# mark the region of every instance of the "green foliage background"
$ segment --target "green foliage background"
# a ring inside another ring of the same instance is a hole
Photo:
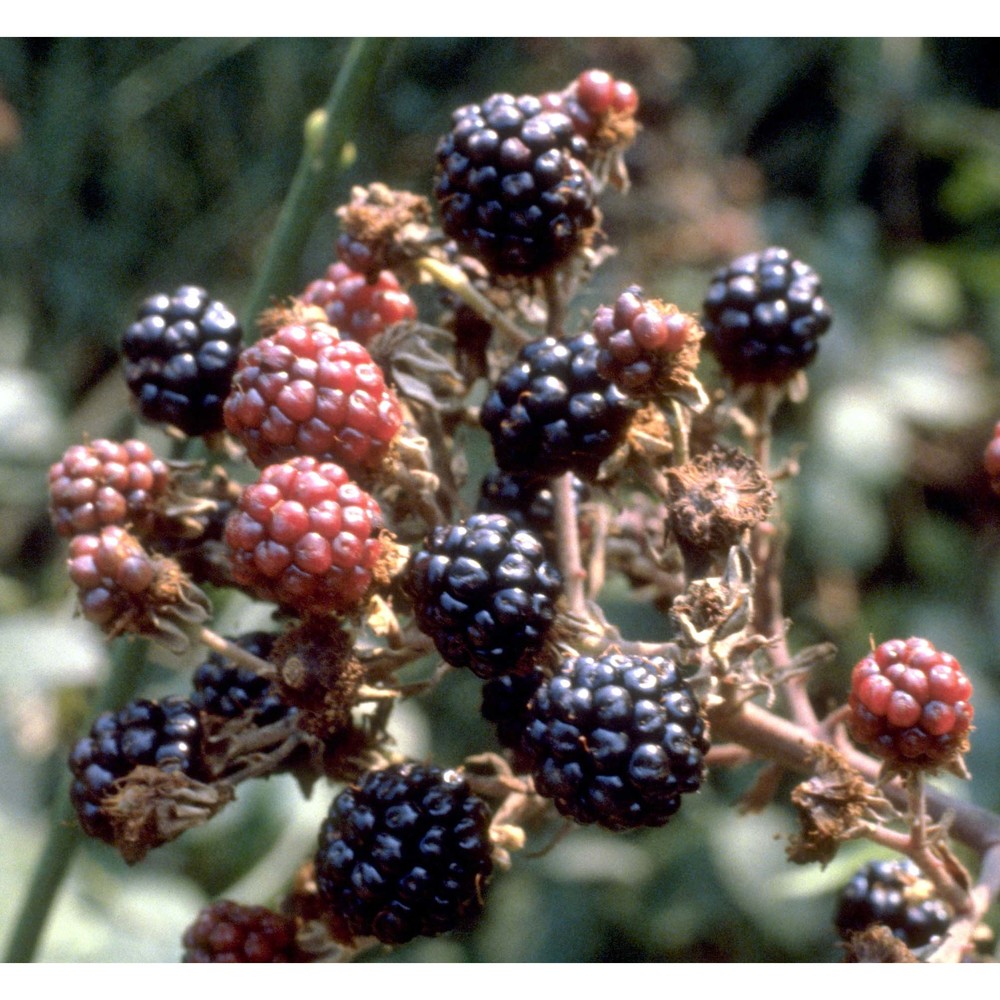
[[[793,649],[821,639],[837,643],[838,660],[812,687],[821,709],[840,702],[851,667],[875,638],[921,634],[958,656],[977,686],[970,784],[947,780],[954,793],[1000,809],[1000,505],[981,470],[981,454],[1000,415],[1000,74],[990,39],[420,39],[395,42],[354,142],[354,158],[315,224],[288,295],[326,268],[337,229],[333,211],[354,184],[376,181],[429,194],[435,139],[448,127],[450,109],[496,91],[537,92],[562,86],[584,68],[599,65],[639,87],[643,130],[628,156],[634,188],[604,196],[604,230],[618,251],[576,304],[581,320],[631,282],[697,312],[711,271],[738,253],[782,243],[820,270],[836,319],[809,374],[809,399],[779,415],[779,455],[799,455],[801,474],[781,491],[792,532],[785,577]],[[323,39],[82,39],[0,40],[0,837],[0,896],[18,903],[0,911],[0,938],[8,937],[32,869],[70,741],[86,725],[85,697],[107,669],[105,649],[89,626],[74,617],[61,544],[46,519],[46,471],[70,442],[134,431],[118,369],[117,341],[143,296],[189,281],[242,310],[300,155],[304,118],[325,100],[348,42]],[[785,783],[775,805],[749,817],[734,808],[751,775],[720,773],[665,829],[623,837],[582,828],[540,857],[521,857],[494,884],[483,922],[470,934],[412,944],[379,959],[405,961],[837,961],[830,920],[835,891],[870,852],[852,844],[825,871],[786,865],[781,837],[794,830]],[[131,870],[101,844],[80,851],[41,947],[45,961],[174,961],[181,932],[205,901],[221,894],[247,902],[275,902],[312,844],[333,790],[319,786],[308,803],[282,778],[242,789],[235,806]],[[397,727],[401,747],[447,765],[495,744],[479,718],[476,679],[455,673],[429,698],[403,706]],[[627,635],[648,638],[664,628],[613,579],[604,603]],[[141,686],[151,696],[187,685],[167,659],[150,666]],[[248,629],[259,613],[248,602],[230,601],[218,628]],[[529,852],[546,847],[556,825],[529,831]],[[471,436],[472,469],[489,461],[485,442]],[[703,381],[718,381],[707,358]]]

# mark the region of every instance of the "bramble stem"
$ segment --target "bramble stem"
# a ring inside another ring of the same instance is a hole
[[[33,961],[52,907],[83,838],[69,795],[71,777],[68,768],[64,768],[64,774],[51,809],[46,842],[36,864],[4,958],[7,963],[20,963]],[[148,648],[146,640],[126,638],[119,640],[113,651],[109,674],[102,689],[98,691],[90,707],[90,717],[95,717],[103,711],[120,707],[129,700],[138,688]]]
[[[812,774],[814,769],[814,752],[821,741],[804,727],[751,703],[745,703],[736,711],[721,710],[710,713],[713,740],[738,742],[757,756],[778,762],[793,772]],[[932,820],[939,821],[946,813],[951,815],[950,833],[981,855],[1000,844],[1000,815],[930,787],[926,789],[926,811]],[[849,747],[842,753],[847,763],[873,784],[877,782],[881,766],[878,761]],[[906,808],[907,790],[896,780],[882,786],[883,794],[899,808]]]
[[[340,68],[322,112],[323,122],[320,141],[314,144],[307,141],[281,210],[262,265],[248,299],[243,319],[244,334],[248,341],[252,339],[258,316],[267,306],[272,296],[288,292],[294,285],[296,272],[303,249],[323,206],[325,196],[344,167],[341,155],[348,138],[363,131],[358,126],[373,97],[377,75],[393,39],[352,39],[340,64]]]
[[[573,472],[562,473],[552,481],[555,527],[560,566],[563,577],[564,591],[570,612],[581,617],[586,617],[585,583],[588,576],[583,568],[579,537],[579,527],[573,487]]]
[[[775,641],[767,647],[767,655],[775,671],[781,674],[791,666],[783,613],[781,575],[784,561],[783,540],[775,524],[764,522],[757,525],[752,534],[752,556],[756,574],[754,605],[757,631]],[[783,392],[776,387],[766,383],[753,388],[750,402],[751,438],[753,456],[765,474],[770,475],[771,449],[773,436],[772,419]],[[820,725],[806,688],[807,674],[790,676],[784,687],[793,718],[813,734],[818,734]]]
[[[434,281],[455,295],[485,321],[491,324],[519,345],[528,343],[532,338],[514,323],[495,305],[472,284],[468,277],[461,269],[431,257],[422,257],[416,263],[418,268]]]
[[[271,663],[219,635],[206,627],[201,626],[198,632],[199,639],[209,648],[227,658],[238,665],[245,667],[259,676],[269,680],[277,678],[277,671]]]
[[[547,307],[546,330],[547,335],[558,338],[563,335],[566,309],[565,296],[560,288],[555,272],[548,272],[543,279]]]

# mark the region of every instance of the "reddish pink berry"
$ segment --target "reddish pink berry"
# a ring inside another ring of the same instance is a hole
[[[342,466],[305,456],[264,468],[257,483],[245,487],[237,509],[226,523],[225,538],[232,555],[232,573],[235,580],[263,597],[302,613],[344,613],[354,610],[366,596],[372,582],[374,566],[382,552],[382,514],[376,501],[352,481]]]
[[[337,330],[329,326],[290,324],[243,350],[224,409],[225,427],[244,444],[251,462],[260,467],[302,454],[339,463],[354,473],[375,468],[382,460],[402,423],[402,410],[393,392],[385,384],[383,374],[361,343],[341,339]]]
[[[365,275],[354,270],[345,263],[339,261],[329,266],[325,277],[310,283],[301,297],[304,302],[324,308],[330,324],[338,329],[343,336],[365,344],[386,328],[400,321],[417,319],[416,307],[409,295],[403,290],[394,274],[387,270],[380,271],[376,280],[370,283]]]
[[[294,920],[261,906],[244,905],[228,900],[220,900],[204,908],[184,933],[182,941],[184,948],[182,961],[186,963],[279,963],[304,961],[296,945]]]
[[[672,370],[692,359],[681,359],[680,353],[685,347],[697,345],[703,334],[694,317],[680,312],[677,307],[645,298],[639,286],[631,286],[619,296],[613,307],[603,306],[598,308],[591,329],[600,348],[597,359],[597,367],[600,374],[612,381],[626,394],[638,397],[654,395],[670,378]]]
[[[994,429],[992,438],[986,448],[983,457],[983,466],[989,478],[992,489],[1000,495],[1000,422],[998,422]]]
[[[49,471],[50,512],[54,526],[59,534],[68,537],[78,534],[98,532],[102,527],[113,525],[130,527],[141,535],[152,528],[155,503],[166,494],[169,484],[169,471],[166,463],[156,457],[151,448],[140,440],[128,440],[121,443],[99,438],[91,443],[71,445]]]
[[[926,639],[914,637],[907,640],[887,640],[858,662],[853,670],[849,703],[851,711],[849,724],[854,739],[896,766],[931,767],[947,762],[964,751],[974,712],[970,700],[973,688],[954,656],[937,650]]]

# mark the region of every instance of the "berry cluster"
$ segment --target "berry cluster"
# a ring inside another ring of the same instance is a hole
[[[130,527],[139,534],[148,533],[154,526],[156,504],[167,492],[171,480],[167,464],[159,459],[145,442],[130,439],[121,443],[99,438],[87,445],[71,445],[61,459],[50,468],[48,477],[51,517],[57,532],[65,537],[97,531],[106,526]]]
[[[673,661],[612,653],[601,657],[579,656],[564,661],[556,674],[540,683],[528,706],[522,746],[531,759],[536,791],[553,800],[559,812],[583,824],[595,823],[614,830],[663,825],[679,810],[682,795],[699,790],[708,744],[706,724],[697,700]]]
[[[596,222],[594,182],[585,164],[587,142],[577,134],[572,120],[561,112],[546,111],[538,97],[495,94],[480,104],[469,104],[454,112],[452,130],[437,145],[438,173],[435,189],[445,233],[456,241],[463,250],[482,261],[494,275],[538,276],[563,263],[583,246]]]
[[[638,286],[632,286],[618,297],[613,307],[602,306],[597,310],[592,326],[592,331],[600,348],[597,358],[597,368],[600,374],[613,382],[626,394],[639,398],[651,395],[668,386],[673,371],[682,366],[693,368],[697,359],[683,356],[684,349],[695,347],[703,334],[694,317],[680,312],[677,307],[646,299]]]
[[[181,960],[186,963],[276,963],[295,962],[304,960],[295,942],[295,921],[261,906],[243,905],[230,900],[218,900],[202,910],[195,921],[185,930],[182,940],[184,951]]]
[[[496,461],[501,470],[549,477],[570,470],[584,480],[594,480],[601,463],[623,442],[634,407],[621,390],[598,371],[598,344],[590,332],[567,338],[543,337],[523,347],[514,363],[497,380],[480,411],[480,421],[491,437]]]
[[[481,679],[518,671],[538,652],[555,616],[555,600],[562,585],[557,569],[547,561],[541,541],[529,531],[518,529],[514,522],[500,514],[475,514],[462,523],[435,529],[413,557],[408,579],[417,625],[433,639],[440,654],[450,665],[469,668]]]
[[[95,721],[88,736],[77,742],[69,757],[69,767],[74,776],[69,795],[86,834],[112,843],[115,832],[106,812],[106,800],[114,791],[117,782],[142,765],[165,773],[179,771],[197,778],[205,776],[202,726],[197,709],[190,699],[172,696],[158,701],[138,699],[117,712],[105,711]]]
[[[381,510],[375,499],[359,487],[339,465],[304,456],[263,468],[257,482],[244,489],[237,508],[226,524],[225,538],[232,554],[233,579],[265,598],[303,613],[344,613],[356,609],[368,592],[382,547],[381,532],[383,525]]]
[[[758,253],[747,254],[735,260],[714,275],[704,302],[704,326],[708,346],[725,372],[737,383],[783,382],[813,361],[818,349],[818,339],[830,326],[832,319],[828,305],[821,295],[821,280],[812,267],[796,259],[786,248],[772,247]]]
[[[279,912],[220,899],[203,910],[183,935],[185,962],[299,962],[377,941],[392,946],[465,927],[480,914],[490,882],[543,816],[620,832],[665,826],[705,781],[710,722],[722,739],[758,723],[745,702],[786,682],[774,612],[771,512],[778,499],[766,465],[769,429],[746,401],[762,402],[812,361],[831,319],[815,271],[777,246],[741,257],[713,277],[700,321],[633,285],[578,324],[568,297],[605,257],[593,251],[605,181],[626,187],[622,153],[637,132],[638,95],[632,85],[594,68],[541,97],[499,94],[458,109],[436,151],[437,230],[428,199],[376,185],[355,191],[340,216],[339,260],[289,304],[259,316],[262,338],[242,349],[234,315],[194,286],[149,299],[123,339],[127,379],[145,417],[205,440],[216,468],[190,492],[184,476],[201,463],[162,462],[142,440],[98,441],[69,448],[48,474],[52,524],[69,542],[68,569],[84,616],[109,635],[142,635],[187,655],[197,643],[213,650],[194,671],[189,691],[103,713],[70,753],[71,800],[86,833],[115,845],[129,862],[214,814],[247,778],[292,772],[306,790],[323,778],[340,788]],[[955,658],[916,638],[883,642],[854,667],[848,724],[855,739],[903,776],[914,812],[923,770],[960,769],[973,719],[972,685]],[[480,680],[480,712],[503,752],[475,754],[453,769],[400,759],[388,725],[396,704],[442,684],[470,682]],[[835,925],[845,938],[877,921],[914,949],[947,935],[952,914],[909,862],[883,862],[860,871],[840,898]],[[868,776],[838,771],[844,756],[820,745],[844,795],[828,797],[822,765],[796,802],[827,850],[877,817]],[[621,569],[651,607],[670,609],[670,641],[627,640],[597,606],[607,577]],[[208,630],[212,607],[200,583],[276,605],[264,629],[226,640]],[[766,740],[744,747],[798,763],[805,756],[794,720],[777,720]],[[422,325],[402,282],[437,281],[450,318]],[[462,444],[487,432],[496,466],[475,485]],[[710,394],[694,378],[703,337],[727,378]],[[188,542],[214,543],[211,558],[180,558]],[[1000,481],[1000,445],[985,453],[986,472]],[[757,457],[720,441],[737,431]],[[927,817],[911,816],[911,855]]]

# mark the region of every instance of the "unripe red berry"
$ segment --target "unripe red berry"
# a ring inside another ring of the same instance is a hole
[[[970,700],[973,688],[955,656],[939,651],[925,639],[914,637],[904,641],[897,639],[885,641],[857,663],[853,670],[849,700],[851,733],[858,742],[897,767],[931,767],[948,763],[964,752],[974,713]]]
[[[344,613],[354,610],[366,596],[373,579],[373,570],[383,548],[380,536],[382,517],[378,503],[351,480],[343,467],[306,456],[264,468],[257,483],[247,486],[226,525],[225,538],[232,554],[233,579],[267,599],[304,613]]]

